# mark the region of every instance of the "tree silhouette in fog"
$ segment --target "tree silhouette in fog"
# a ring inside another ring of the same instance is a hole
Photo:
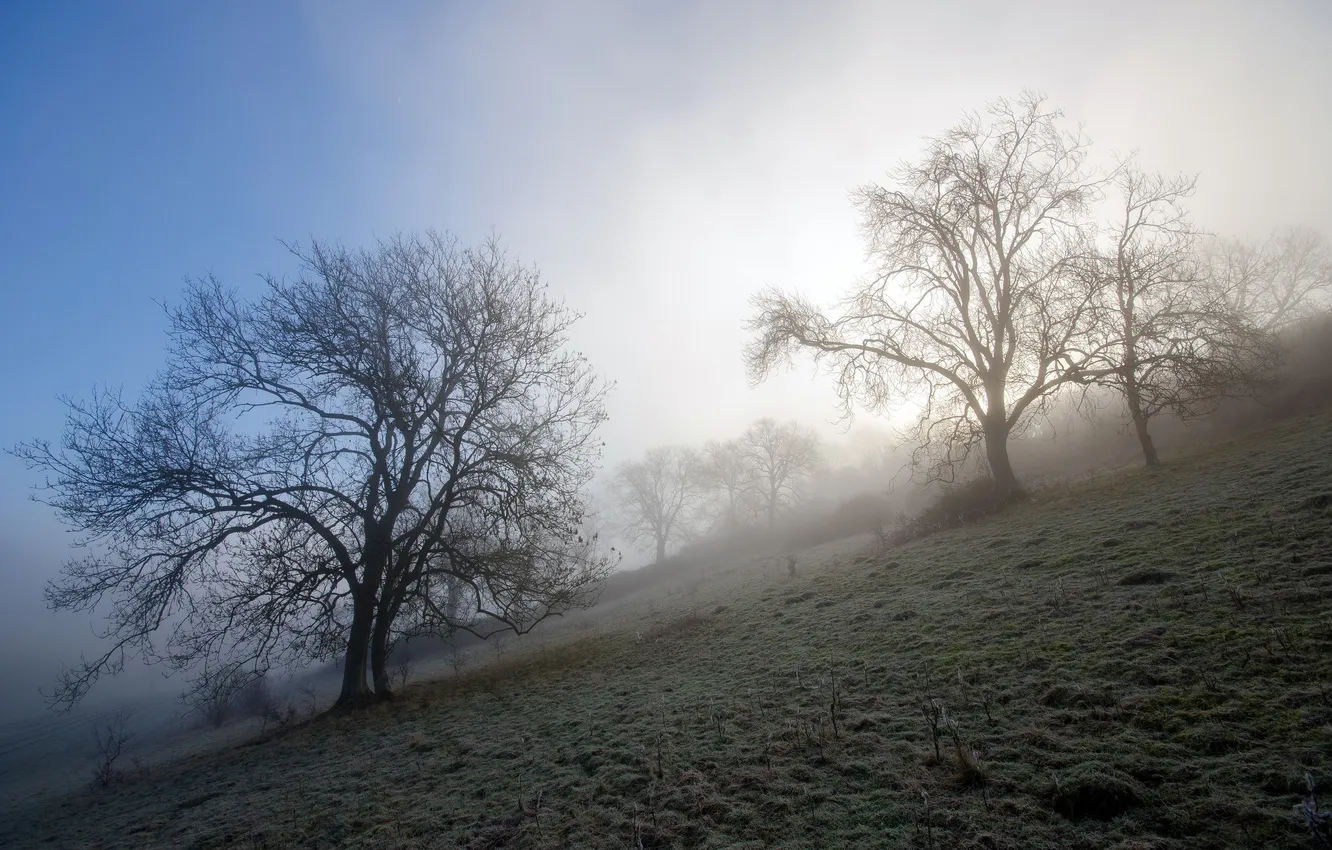
[[[1213,275],[1201,258],[1198,235],[1183,205],[1196,189],[1194,177],[1166,178],[1125,163],[1114,179],[1116,213],[1103,241],[1087,264],[1102,301],[1087,334],[1101,361],[1088,368],[1088,382],[1110,387],[1121,399],[1148,466],[1156,466],[1160,460],[1149,430],[1150,419],[1166,411],[1186,419],[1212,411],[1222,398],[1257,395],[1270,384],[1281,359],[1277,336],[1238,306],[1233,282]]]
[[[86,402],[69,401],[64,438],[57,447],[40,440],[18,446],[15,453],[51,476],[43,497],[79,535],[85,555],[70,561],[46,592],[51,607],[86,611],[107,602],[109,651],[64,672],[52,699],[72,706],[102,673],[118,671],[132,652],[191,672],[200,691],[240,670],[259,676],[273,664],[343,657],[342,706],[391,693],[386,661],[396,639],[413,635],[527,630],[551,614],[586,603],[612,565],[582,530],[587,509],[583,491],[601,451],[594,432],[604,419],[604,387],[581,355],[566,350],[567,330],[578,316],[550,299],[537,273],[509,259],[494,239],[472,250],[438,233],[393,238],[361,251],[322,243],[290,248],[302,267],[295,279],[269,278],[262,296],[247,302],[212,278],[189,282],[181,304],[168,310],[171,346],[165,368],[135,399],[104,390]]]
[[[620,530],[629,540],[651,546],[657,562],[664,560],[670,543],[688,541],[693,535],[700,498],[703,492],[703,462],[698,452],[689,448],[666,446],[648,450],[642,459],[621,464],[616,471],[611,487],[620,521]]]
[[[762,418],[751,425],[740,439],[742,456],[750,471],[748,477],[754,500],[769,529],[775,529],[782,513],[795,505],[803,495],[805,485],[821,460],[819,441],[813,432],[793,421],[780,423],[770,418]]]
[[[894,169],[889,187],[870,183],[853,192],[875,273],[846,294],[836,315],[828,315],[803,297],[771,290],[756,297],[746,358],[752,380],[759,381],[803,347],[831,368],[847,412],[856,402],[876,411],[911,402],[922,404],[920,444],[929,454],[921,465],[929,479],[951,480],[974,446],[982,443],[990,471],[1002,492],[1017,493],[1019,486],[1008,456],[1008,438],[1041,411],[1048,398],[1090,362],[1081,337],[1095,294],[1070,265],[1088,249],[1082,225],[1108,178],[1086,165],[1090,141],[1079,131],[1062,127],[1062,113],[1047,106],[1042,96],[1028,93],[1016,101],[1001,100],[929,142],[924,159]]]

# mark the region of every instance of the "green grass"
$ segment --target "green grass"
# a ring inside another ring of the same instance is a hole
[[[876,554],[862,538],[802,553],[796,579],[779,558],[720,565],[686,593],[659,588],[532,647],[517,642],[485,667],[410,688],[398,703],[351,717],[327,718],[274,739],[157,768],[145,778],[28,812],[0,834],[4,846],[477,847],[921,847],[1024,848],[1309,847],[1291,812],[1304,798],[1306,770],[1332,795],[1332,418],[1320,415],[1170,462],[1157,472],[1127,471],[1039,497],[991,521]]]

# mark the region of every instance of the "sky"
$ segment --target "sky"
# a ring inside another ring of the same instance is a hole
[[[1043,91],[1108,154],[1135,150],[1149,169],[1200,174],[1194,217],[1210,231],[1252,238],[1297,222],[1332,234],[1332,117],[1332,5],[1322,0],[1274,2],[868,2],[756,0],[657,2],[206,2],[128,1],[111,4],[2,4],[0,19],[0,448],[61,433],[61,396],[86,397],[95,385],[141,386],[163,361],[163,305],[178,296],[183,277],[212,273],[243,292],[258,291],[260,273],[290,274],[295,264],[277,241],[321,238],[359,246],[391,233],[435,227],[473,243],[494,232],[583,316],[572,341],[615,386],[604,431],[609,465],[656,445],[732,436],[758,416],[797,417],[830,437],[840,432],[832,387],[805,366],[751,389],[740,360],[750,295],[772,284],[830,301],[864,271],[864,253],[848,192],[876,179],[968,112],[1028,87]],[[48,509],[27,499],[40,479],[9,455],[0,457],[0,647],[37,633],[59,658],[88,645],[88,618],[44,611],[39,590],[66,555],[68,538]],[[41,656],[1,696],[0,713],[27,707],[56,662]]]

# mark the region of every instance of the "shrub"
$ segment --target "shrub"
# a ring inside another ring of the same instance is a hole
[[[977,478],[961,484],[948,485],[930,505],[914,516],[898,515],[896,533],[890,536],[890,543],[897,545],[947,529],[961,526],[997,514],[1013,503],[1013,495],[999,489],[991,478]]]
[[[834,509],[830,522],[847,536],[875,530],[889,522],[893,514],[891,504],[885,496],[871,493],[861,493],[847,498]]]
[[[134,737],[128,728],[131,712],[125,709],[109,715],[101,722],[94,721],[93,728],[97,762],[94,770],[93,781],[94,787],[107,787],[119,779],[122,773],[116,765],[123,753],[124,747]]]
[[[208,672],[196,680],[194,689],[186,698],[205,723],[219,729],[232,715],[236,709],[238,697],[251,683],[250,677],[237,667],[227,667],[214,672]]]
[[[1125,575],[1119,579],[1118,584],[1126,586],[1145,585],[1158,585],[1167,583],[1174,578],[1174,574],[1170,572],[1152,568],[1146,568]]]
[[[269,681],[265,676],[261,675],[253,679],[237,692],[234,702],[235,708],[247,716],[262,719],[268,718],[277,707]]]
[[[788,550],[799,550],[873,531],[882,527],[891,520],[892,512],[888,499],[883,495],[872,493],[860,493],[849,497],[827,511],[810,507],[788,518],[780,538],[781,545]]]
[[[398,690],[404,689],[414,672],[415,667],[410,649],[405,642],[394,647],[390,654],[389,659],[392,663],[390,671],[390,677],[395,683]]]

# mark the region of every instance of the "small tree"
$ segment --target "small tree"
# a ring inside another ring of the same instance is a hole
[[[267,675],[258,675],[253,678],[237,692],[234,702],[236,708],[243,714],[266,722],[279,708]]]
[[[775,529],[779,515],[799,501],[809,478],[819,465],[821,457],[818,438],[814,433],[795,422],[779,423],[770,418],[763,418],[752,424],[741,438],[743,456],[749,469],[750,487],[759,510],[766,518],[769,529]]]
[[[1095,347],[1105,362],[1091,364],[1089,380],[1112,388],[1122,399],[1149,467],[1158,464],[1158,454],[1149,431],[1149,420],[1166,410],[1186,419],[1207,412],[1223,397],[1257,394],[1280,359],[1274,336],[1250,323],[1225,297],[1233,288],[1216,286],[1197,262],[1198,237],[1182,204],[1194,191],[1194,177],[1165,178],[1128,165],[1116,175],[1119,213],[1108,233],[1105,245],[1091,259],[1091,272],[1104,298],[1100,344]]]
[[[212,669],[205,667],[192,681],[191,688],[184,698],[207,724],[216,729],[224,725],[235,713],[241,696],[253,682],[263,677],[247,675],[238,665],[231,663]]]
[[[123,754],[124,746],[135,736],[129,729],[129,722],[133,714],[131,710],[121,709],[95,721],[92,728],[96,751],[96,765],[94,769],[93,784],[97,787],[106,787],[114,783],[121,774],[116,766]]]
[[[658,563],[664,560],[670,543],[691,539],[693,531],[692,525],[702,492],[702,464],[699,454],[692,449],[677,447],[660,447],[647,451],[642,460],[623,463],[618,469],[611,485],[621,523],[621,530],[628,539],[652,546]]]
[[[405,687],[413,673],[414,669],[412,654],[406,641],[400,641],[394,648],[390,654],[390,659],[393,663],[391,668],[392,676],[396,683],[396,687],[400,690]]]
[[[974,446],[982,441],[990,471],[1002,492],[1014,494],[1020,488],[1008,456],[1008,442],[1091,357],[1082,340],[1095,294],[1072,270],[1072,261],[1086,252],[1083,236],[1089,204],[1099,196],[1105,179],[1087,168],[1088,139],[1080,132],[1061,128],[1062,113],[1046,106],[1043,97],[1028,93],[1016,102],[1001,99],[989,107],[988,120],[975,114],[931,142],[922,161],[897,167],[890,186],[866,185],[853,192],[876,273],[845,296],[838,315],[829,316],[802,297],[770,291],[753,298],[752,339],[745,356],[752,381],[759,381],[801,347],[831,367],[848,417],[855,402],[877,411],[901,402],[922,405],[917,463],[928,479],[951,480]]]

